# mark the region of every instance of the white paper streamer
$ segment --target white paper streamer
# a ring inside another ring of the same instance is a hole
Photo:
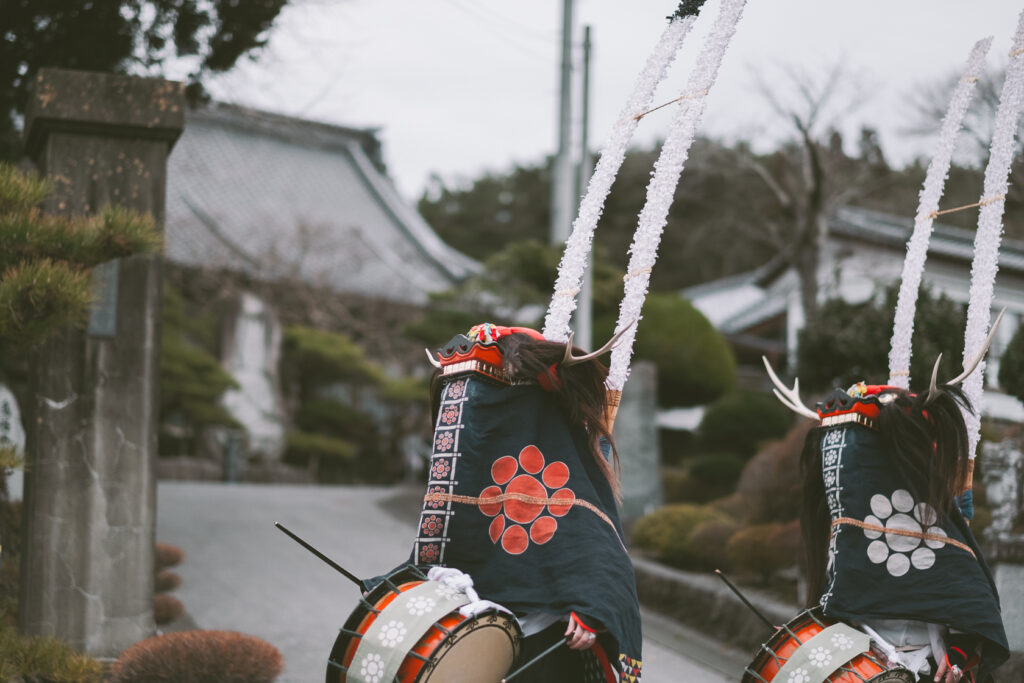
[[[577,305],[577,297],[589,259],[594,231],[603,211],[604,204],[623,161],[629,144],[639,122],[636,117],[650,107],[657,86],[664,78],[688,33],[697,19],[696,14],[680,18],[673,18],[666,27],[640,73],[632,91],[605,145],[582,200],[561,260],[552,298],[547,312],[543,333],[545,338],[554,341],[565,341],[569,338],[571,316]]]
[[[686,94],[693,96],[680,102],[647,189],[647,196],[630,249],[631,257],[625,279],[624,296],[620,306],[617,330],[640,318],[659,244],[672,200],[699,122],[705,107],[706,95],[713,84],[724,55],[747,0],[723,0],[716,22],[704,45],[688,84]],[[621,391],[628,377],[636,330],[635,324],[624,335],[612,354],[609,374],[606,384],[609,389]]]
[[[923,273],[934,220],[932,216],[938,209],[956,140],[962,126],[963,119],[975,91],[975,85],[984,65],[984,60],[993,40],[989,37],[976,42],[970,53],[966,67],[955,90],[943,121],[937,146],[927,170],[926,176],[919,198],[919,203],[912,235],[908,243],[899,292],[889,359],[889,385],[909,389],[910,379],[911,340],[918,292]]]
[[[1024,10],[1019,17],[996,117],[989,162],[986,168],[982,200],[974,246],[975,253],[972,267],[970,297],[965,335],[964,364],[979,353],[988,334],[995,279],[998,268],[998,255],[1001,238],[1002,222],[1010,168],[1014,153],[1014,140],[1024,96]],[[963,414],[968,427],[969,453],[973,460],[980,435],[984,377],[986,362],[982,362],[978,367],[963,383],[963,388],[975,411]]]

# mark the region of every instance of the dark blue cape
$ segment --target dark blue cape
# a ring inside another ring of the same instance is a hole
[[[976,541],[955,505],[950,515],[938,515],[913,492],[923,490],[900,477],[883,435],[863,425],[847,425],[824,429],[820,443],[826,501],[833,521],[843,518],[886,529],[906,530],[929,535],[929,540],[875,530],[848,523],[834,524],[829,549],[828,581],[820,602],[826,615],[843,620],[908,619],[939,624],[983,638],[982,659],[977,678],[982,680],[1008,657],[1008,646],[1002,623],[996,587]]]
[[[592,457],[584,430],[571,429],[554,395],[535,385],[508,386],[478,375],[460,375],[444,384],[434,439],[429,482],[413,554],[416,564],[453,566],[471,575],[478,593],[519,613],[544,612],[561,615],[571,612],[599,621],[608,631],[600,637],[613,665],[618,664],[623,681],[638,681],[641,665],[641,626],[632,565],[625,548],[613,491]]]

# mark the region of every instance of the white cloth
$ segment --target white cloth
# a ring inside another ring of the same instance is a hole
[[[559,615],[542,612],[534,612],[518,617],[524,638],[540,632],[559,621],[568,621],[568,615]]]
[[[941,626],[924,622],[909,620],[878,619],[862,623],[858,627],[870,636],[875,644],[885,655],[890,664],[896,664],[918,674],[932,673],[927,659],[931,656],[937,661],[945,654],[945,648]]]
[[[455,568],[434,566],[429,570],[427,576],[429,580],[436,581],[445,585],[454,590],[465,593],[470,602],[460,608],[459,612],[462,616],[471,617],[491,609],[496,609],[511,615],[511,611],[501,605],[488,600],[481,599],[473,587],[473,580],[469,575]]]

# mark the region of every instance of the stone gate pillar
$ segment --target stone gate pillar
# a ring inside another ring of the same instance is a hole
[[[112,657],[133,643],[154,633],[152,606],[154,571],[155,494],[160,304],[160,257],[139,256],[103,264],[94,272],[97,302],[86,330],[69,329],[39,350],[33,357],[27,413],[26,471],[19,627],[27,634],[56,635],[95,657]],[[90,213],[111,203],[153,214],[161,227],[164,219],[167,157],[184,124],[183,84],[168,81],[79,71],[44,69],[38,73],[25,121],[28,149],[40,171],[55,183],[45,209],[58,214]]]
[[[621,463],[622,507],[624,525],[629,526],[637,519],[659,507],[663,501],[659,464],[659,445],[657,421],[657,366],[649,361],[634,361],[624,390],[613,433]]]

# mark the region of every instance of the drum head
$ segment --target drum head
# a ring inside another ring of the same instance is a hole
[[[487,613],[467,621],[460,625],[438,650],[433,660],[433,666],[427,667],[422,675],[417,679],[417,683],[499,683],[510,671],[519,649],[519,628],[512,617],[502,613]]]

